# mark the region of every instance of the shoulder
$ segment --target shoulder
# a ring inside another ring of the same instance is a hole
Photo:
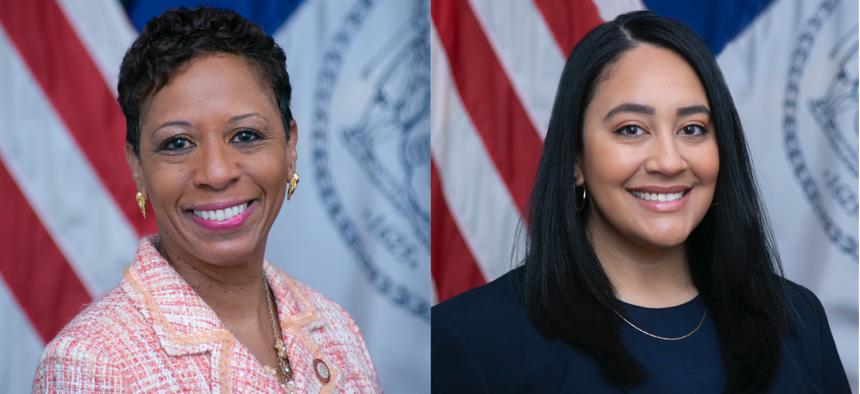
[[[68,324],[48,345],[43,353],[42,358],[51,357],[65,357],[90,358],[108,357],[114,352],[122,351],[118,346],[126,339],[127,333],[131,330],[139,330],[140,326],[145,324],[143,318],[122,290],[118,287],[112,290],[99,300],[91,304]]]
[[[441,303],[432,308],[432,320],[442,319],[463,327],[494,325],[497,321],[515,319],[527,319],[520,297],[518,289],[519,280],[522,273],[522,267],[511,271],[495,280],[487,284],[465,292]]]
[[[805,287],[796,283],[786,279],[785,282],[787,291],[789,312],[791,317],[793,328],[803,331],[808,331],[819,327],[822,321],[826,324],[826,315],[822,304],[818,297],[811,291]]]
[[[814,293],[805,287],[785,278],[784,282],[788,291],[787,294],[792,303],[799,301],[807,307],[821,307],[820,301]]]
[[[323,321],[332,328],[353,335],[355,339],[363,343],[363,339],[361,335],[358,327],[347,311],[334,301],[302,282],[282,272],[279,273],[288,281],[290,290],[296,293],[301,298],[307,301],[319,319]]]
[[[529,360],[532,350],[541,353],[546,341],[535,331],[526,314],[516,287],[521,270],[514,270],[490,283],[454,297],[433,307],[431,311],[431,366],[433,370],[431,384],[434,392],[491,392],[497,389],[499,381],[508,381],[501,375],[512,369],[508,366],[517,364],[516,358]]]
[[[783,340],[782,364],[774,388],[782,384],[787,390],[789,385],[795,388],[810,384],[823,392],[850,393],[850,387],[834,341],[823,305],[816,295],[808,289],[796,283],[786,280],[789,313],[791,322],[788,334]],[[799,375],[808,378],[802,382],[794,382]],[[810,386],[806,391],[814,391]],[[774,392],[785,392],[779,390]]]
[[[343,390],[349,391],[353,390],[363,392],[381,392],[381,388],[375,368],[361,333],[357,325],[350,315],[338,304],[309,286],[278,270],[279,274],[285,279],[290,291],[294,293],[297,297],[306,301],[316,317],[316,322],[308,325],[310,335],[326,354],[335,364],[344,378],[344,386],[337,386]]]
[[[821,302],[813,292],[803,286],[789,280],[785,280],[790,327],[788,327],[786,341],[790,351],[794,351],[796,347],[808,352],[816,352],[821,347],[822,330],[826,330],[826,334],[830,335],[829,327],[825,311]]]
[[[62,330],[47,346],[40,359],[33,387],[33,392],[51,391],[59,388],[68,389],[73,388],[81,392],[122,392],[123,383],[118,364],[128,355],[127,348],[123,344],[131,340],[130,333],[139,332],[143,325],[143,319],[122,290],[118,286],[98,301],[90,305]]]

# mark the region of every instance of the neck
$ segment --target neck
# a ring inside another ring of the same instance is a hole
[[[652,308],[662,308],[680,305],[692,299],[699,293],[692,282],[686,257],[686,249],[683,244],[670,248],[651,248],[633,245],[628,242],[623,242],[617,234],[606,234],[589,226],[588,235],[595,252],[614,288],[618,299],[629,304]]]
[[[215,265],[199,260],[178,248],[168,239],[161,238],[158,244],[158,251],[177,272],[190,286],[215,312],[222,321],[229,326],[231,322],[254,320],[260,320],[265,316],[265,322],[269,320],[268,312],[262,279],[262,270],[263,260],[262,255],[232,265]]]

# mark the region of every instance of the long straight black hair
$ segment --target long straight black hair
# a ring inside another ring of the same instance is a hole
[[[561,338],[592,353],[608,378],[623,384],[634,384],[644,379],[645,373],[624,347],[618,334],[620,323],[614,312],[624,310],[586,235],[587,208],[579,213],[574,207],[581,205],[582,190],[575,187],[575,160],[583,154],[582,135],[584,114],[595,92],[611,67],[624,54],[640,45],[650,45],[671,50],[682,56],[696,72],[704,86],[710,107],[719,151],[720,167],[714,196],[717,206],[712,206],[686,241],[687,260],[692,279],[716,326],[726,377],[725,392],[765,390],[774,378],[780,359],[780,337],[788,334],[789,320],[787,295],[781,267],[768,222],[761,205],[739,117],[718,65],[704,42],[692,31],[680,23],[646,11],[623,14],[588,33],[572,51],[564,68],[554,103],[536,179],[526,211],[526,220],[529,224],[522,287],[524,303],[531,322],[542,335]]]

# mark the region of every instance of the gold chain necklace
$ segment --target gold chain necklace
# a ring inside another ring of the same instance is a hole
[[[279,381],[279,383],[289,394],[295,394],[295,384],[292,379],[293,377],[289,359],[288,359],[286,346],[278,335],[271,297],[270,296],[270,289],[264,271],[262,274],[270,317],[272,322],[273,332],[275,342],[274,347],[276,351],[279,365],[278,367],[272,368],[267,365],[263,368]]]
[[[695,333],[699,329],[703,323],[707,314],[707,309],[705,309],[705,312],[698,326],[690,333],[680,337],[672,338],[668,338],[654,335],[643,330],[639,328],[629,321],[616,311],[615,312],[619,317],[631,326],[637,330],[651,337],[663,340],[671,341],[680,340],[688,337]]]

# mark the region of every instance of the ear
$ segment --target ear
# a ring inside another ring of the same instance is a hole
[[[582,186],[585,182],[584,175],[582,170],[582,166],[580,158],[577,158],[575,162],[575,184],[578,188],[578,186]]]
[[[287,144],[288,172],[290,177],[296,172],[296,168],[297,154],[296,146],[298,138],[297,128],[297,124],[294,119],[289,122],[290,127],[289,134],[290,138]]]
[[[131,144],[127,143],[125,147],[125,154],[127,162],[131,170],[133,180],[136,186],[138,191],[148,198],[143,186],[142,173],[142,167],[140,162],[140,158],[134,153],[134,149]]]

